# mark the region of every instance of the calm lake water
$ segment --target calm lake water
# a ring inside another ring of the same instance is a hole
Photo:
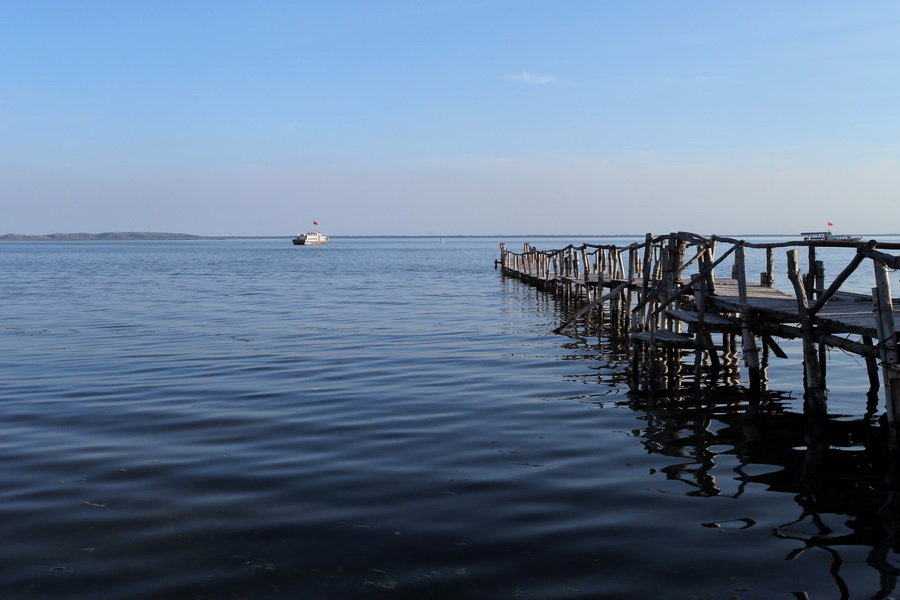
[[[896,503],[877,413],[866,418],[868,379],[861,359],[834,351],[828,355],[829,420],[813,426],[804,419],[799,346],[784,342],[789,360],[773,360],[768,372],[771,394],[759,415],[747,415],[741,387],[726,385],[683,397],[653,398],[629,392],[625,349],[599,338],[552,334],[569,309],[493,269],[500,239],[422,239],[335,239],[324,247],[293,247],[288,240],[25,243],[0,244],[0,459],[4,465],[0,488],[0,597],[19,599],[543,598],[812,599],[893,597],[900,560],[900,510]],[[825,257],[832,277],[851,257],[837,251]],[[544,249],[599,239],[529,240]],[[852,284],[865,292],[870,273],[866,270]],[[749,267],[762,271],[760,258],[750,254]]]

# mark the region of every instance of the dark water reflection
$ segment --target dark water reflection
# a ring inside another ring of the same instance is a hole
[[[660,469],[667,479],[685,485],[687,497],[740,499],[750,486],[761,486],[767,491],[790,495],[796,505],[790,519],[769,529],[771,535],[792,545],[784,554],[784,561],[800,561],[806,553],[816,552],[826,559],[821,565],[822,575],[826,571],[834,587],[812,594],[801,586],[789,592],[795,597],[894,598],[900,569],[900,476],[897,452],[889,447],[883,416],[876,419],[880,400],[877,393],[857,394],[858,406],[866,406],[865,414],[858,418],[820,413],[792,393],[768,389],[760,400],[750,398],[739,379],[729,379],[730,385],[717,384],[705,373],[700,388],[693,379],[692,353],[685,352],[676,370],[677,387],[665,391],[631,389],[628,400],[617,403],[638,413],[645,426],[632,432],[648,453],[674,458],[676,462]],[[566,348],[591,347],[599,354],[594,359],[616,363],[624,376],[628,359],[625,342],[616,343],[615,334],[605,325],[602,338],[591,341],[574,333]],[[737,532],[761,525],[750,517],[704,522],[703,527]],[[845,563],[862,558],[877,578],[877,585],[858,586],[859,566]],[[731,597],[757,596],[752,588],[745,587]],[[560,304],[557,309],[565,314],[570,308]],[[843,374],[847,364],[840,364],[838,374]]]
[[[304,254],[274,242],[0,247],[5,276],[0,288],[5,310],[0,328],[0,540],[0,596],[10,598],[886,598],[894,594],[898,563],[896,457],[888,452],[875,414],[867,413],[865,369],[844,355],[831,355],[829,415],[804,415],[798,348],[784,344],[792,359],[770,363],[768,396],[752,408],[735,380],[697,389],[689,359],[679,387],[664,394],[637,393],[630,388],[627,349],[614,340],[550,334],[567,307],[486,267],[496,255],[495,242],[338,241]]]
[[[881,587],[872,598],[886,598],[895,590],[898,570],[893,557],[900,547],[895,457],[888,449],[881,430],[866,420],[839,420],[775,410],[762,411],[755,414],[720,412],[714,419],[720,427],[714,431],[707,407],[696,409],[689,406],[645,406],[643,402],[636,402],[635,409],[647,411],[648,428],[640,434],[649,451],[689,460],[663,469],[667,476],[694,489],[687,494],[708,497],[726,495],[735,499],[743,494],[748,484],[763,485],[767,491],[790,494],[796,504],[796,515],[770,530],[774,537],[794,542],[794,547],[785,556],[785,560],[796,560],[809,551],[823,551],[830,559],[829,572],[835,583],[835,597],[851,598],[851,585],[842,575],[843,553],[859,546],[866,551],[865,562],[878,572]],[[710,527],[746,528],[757,524],[752,520],[746,518],[723,523],[704,523]],[[724,455],[734,456],[735,462],[729,473],[722,473],[718,464]],[[728,476],[738,483],[736,489],[723,490],[717,479]],[[772,466],[774,471],[752,474],[759,466]]]

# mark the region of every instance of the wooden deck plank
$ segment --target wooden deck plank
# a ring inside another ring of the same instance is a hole
[[[678,346],[688,348],[696,346],[693,338],[667,330],[660,329],[655,332],[656,345],[665,345]],[[638,332],[631,335],[633,340],[637,340],[647,344],[651,343],[651,332]]]
[[[818,313],[816,319],[817,324],[832,330],[836,333],[856,333],[862,335],[875,336],[875,323],[871,305],[871,299],[860,295],[841,294],[834,296]],[[748,303],[753,311],[766,313],[766,315],[782,322],[799,323],[796,298],[775,288],[748,284]],[[717,297],[711,299],[713,303],[721,307],[737,312],[739,308],[736,282],[729,280],[721,282],[717,279],[716,286]]]

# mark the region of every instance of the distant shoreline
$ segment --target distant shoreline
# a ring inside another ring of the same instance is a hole
[[[0,236],[0,241],[180,241],[203,240],[238,239],[288,239],[293,236],[202,236],[190,234],[157,232],[105,232],[103,233],[58,233],[38,235],[28,234],[7,234]]]
[[[103,233],[58,233],[38,235],[30,234],[10,234],[0,235],[0,242],[33,241],[180,241],[203,240],[265,239],[292,239],[294,235],[260,236],[240,236],[236,235],[204,236],[191,234],[158,232],[105,232]],[[483,235],[331,235],[331,239],[361,239],[366,238],[389,239],[413,239],[417,238],[436,239],[484,239],[489,238],[512,239],[577,238],[629,238],[642,237],[646,234],[595,234],[505,234]],[[738,238],[783,237],[795,236],[800,234],[768,233],[770,234],[726,234]],[[896,233],[884,233],[880,234],[857,234],[869,238],[887,237],[900,235]]]

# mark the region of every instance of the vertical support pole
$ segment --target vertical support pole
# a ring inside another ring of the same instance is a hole
[[[755,335],[751,325],[751,318],[747,294],[746,272],[744,258],[744,248],[740,247],[735,252],[735,262],[738,285],[741,312],[740,316],[742,337],[742,352],[749,376],[751,392],[754,396],[759,394],[761,390],[761,381],[758,349],[756,344]]]
[[[788,276],[795,290],[798,308],[798,317],[803,335],[804,371],[804,383],[808,397],[819,411],[824,411],[825,406],[824,383],[820,370],[818,357],[815,348],[815,342],[812,318],[809,313],[806,292],[799,270],[797,249],[787,252]]]
[[[815,297],[818,298],[821,296],[821,292],[817,291],[824,289],[825,271],[824,262],[816,260],[814,264],[814,286],[816,290]]]
[[[695,345],[694,384],[698,390],[701,382],[701,374],[702,360],[704,349],[706,342],[706,332],[704,324],[705,316],[706,300],[702,289],[703,285],[699,274],[692,275],[693,287],[693,293],[698,313],[698,319],[696,324]],[[701,269],[703,263],[701,258]]]
[[[815,296],[816,245],[810,245],[808,248],[808,272],[805,278],[806,295],[808,300],[811,301]]]
[[[683,240],[676,238],[673,234],[672,246],[673,246],[671,271],[672,275],[672,294],[676,293],[676,290],[680,284],[679,272],[684,262],[686,244]],[[671,330],[677,333],[681,333],[681,321],[673,318],[669,320],[668,325]]]
[[[632,283],[636,276],[636,270],[638,267],[638,257],[636,248],[630,247],[628,253],[628,270],[627,279],[629,284],[624,293],[624,327],[627,335],[631,330],[631,318],[632,296]]]
[[[824,262],[819,260],[814,261],[813,277],[816,300],[822,295],[824,289],[825,271]],[[819,367],[823,381],[827,376],[827,347],[825,343],[820,342],[818,346],[819,360]]]
[[[766,286],[773,287],[775,283],[775,255],[774,248],[768,247],[766,250],[766,265],[767,263],[766,272]]]
[[[645,237],[645,241],[642,271],[642,284],[640,292],[640,301],[643,307],[642,312],[638,316],[640,324],[646,328],[646,316],[649,305],[650,283],[652,268],[652,258],[653,252],[652,233],[647,233]]]
[[[898,353],[896,332],[893,317],[893,310],[890,285],[887,266],[878,260],[874,261],[876,286],[872,291],[881,356],[883,380],[886,400],[886,412],[891,428],[891,437],[892,443],[897,444],[896,429],[898,425],[898,414],[900,414],[900,365],[898,365]]]
[[[704,278],[700,278],[699,274],[694,274],[691,278],[695,281],[694,292],[695,301],[698,311],[698,318],[696,338],[698,348],[702,351],[705,350],[710,362],[713,371],[717,376],[721,367],[718,355],[714,347],[714,343],[711,335],[705,326],[705,315],[708,303],[708,296],[707,283]],[[698,363],[700,357],[698,354]]]
[[[866,419],[870,419],[877,411],[878,399],[880,389],[880,385],[877,360],[873,357],[867,355],[865,359],[868,378],[870,386],[867,395]],[[874,347],[872,338],[863,335],[862,342],[868,346]]]
[[[670,259],[668,244],[661,244],[659,248],[659,255],[657,259],[657,268],[658,274],[656,277],[658,283],[655,300],[658,303],[669,295],[669,289],[670,275],[669,271]],[[656,323],[657,328],[664,324],[665,315],[664,311],[656,314],[648,306],[649,318]]]
[[[583,245],[580,250],[581,259],[582,265],[583,278],[586,284],[589,278],[590,269],[589,262],[587,256],[586,248]]]
[[[622,295],[618,294],[610,299],[610,323],[612,331],[617,335],[621,327],[622,317]],[[620,279],[619,267],[620,263],[619,251],[614,245],[609,251],[610,283],[611,287],[616,284],[614,282]]]

